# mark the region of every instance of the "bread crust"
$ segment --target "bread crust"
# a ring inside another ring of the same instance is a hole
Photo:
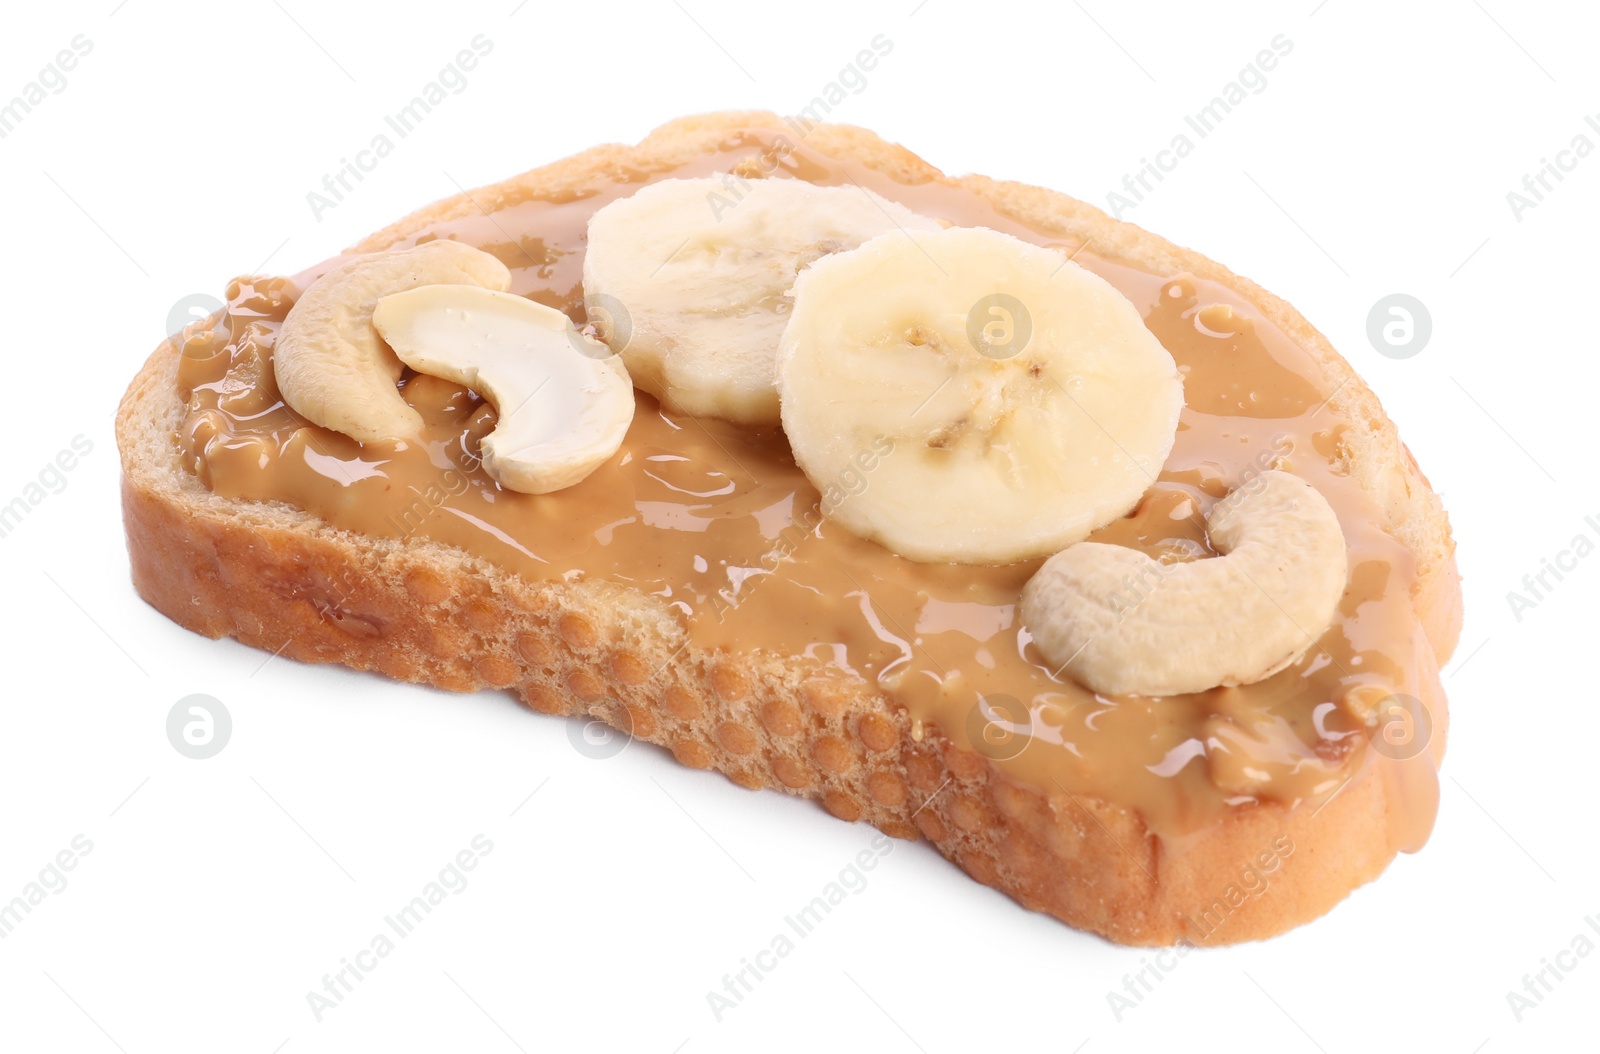
[[[541,714],[592,716],[668,749],[683,765],[716,769],[747,789],[768,786],[819,800],[836,817],[870,822],[896,838],[927,838],[973,877],[1065,922],[1124,944],[1229,943],[1269,936],[1321,915],[1392,860],[1388,813],[1398,806],[1371,755],[1342,790],[1315,810],[1267,803],[1237,809],[1176,847],[1155,836],[1138,815],[1105,801],[1023,786],[931,727],[916,736],[910,720],[868,685],[819,672],[791,656],[713,654],[688,645],[682,624],[643,594],[615,584],[531,582],[462,551],[427,541],[397,542],[343,531],[289,505],[219,498],[180,465],[174,437],[185,408],[177,396],[178,347],[169,339],[152,354],[128,389],[117,415],[125,525],[134,587],[155,608],[189,629],[213,638],[227,636],[305,662],[333,662],[456,691],[508,689]],[[1418,572],[1412,602],[1433,658],[1442,664],[1454,648],[1462,619],[1459,579],[1445,511],[1371,391],[1323,337],[1287,303],[1211,261],[1059,193],[973,175],[950,181],[914,155],[859,128],[822,125],[807,133],[806,145],[912,183],[940,180],[965,188],[1032,228],[1092,242],[1097,256],[1155,273],[1187,272],[1228,285],[1304,348],[1323,369],[1322,393],[1348,422],[1349,471],[1376,500],[1385,528],[1414,554]],[[784,127],[772,113],[723,113],[672,121],[636,147],[604,146],[420,210],[357,245],[352,252],[377,251],[443,220],[475,213],[511,191],[555,192],[619,166],[668,166],[689,161],[739,129]],[[1247,874],[1266,884],[1241,899],[1232,893]],[[1433,713],[1437,732],[1445,720],[1442,697]]]

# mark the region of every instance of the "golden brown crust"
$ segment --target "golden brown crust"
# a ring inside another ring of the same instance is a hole
[[[922,736],[876,692],[782,656],[706,654],[686,645],[683,628],[668,612],[622,586],[531,582],[445,545],[380,540],[342,531],[287,505],[220,499],[179,466],[172,437],[183,408],[176,397],[177,348],[169,341],[156,350],[127,391],[116,421],[124,474],[123,503],[134,584],[147,601],[180,624],[210,637],[228,636],[302,661],[336,662],[450,690],[509,689],[542,714],[591,714],[669,750],[686,766],[717,769],[745,788],[769,786],[817,799],[837,817],[870,822],[896,837],[926,837],[974,877],[1072,925],[1130,944],[1229,943],[1271,935],[1318,916],[1383,869],[1392,857],[1386,814],[1392,807],[1378,766],[1368,764],[1320,810],[1263,805],[1237,810],[1175,851],[1150,834],[1138,816],[1102,801],[1021,787],[981,757],[953,746],[933,728]],[[1460,591],[1444,510],[1370,391],[1319,333],[1286,303],[1208,260],[1057,193],[971,176],[955,181],[1032,226],[1091,241],[1099,256],[1161,273],[1184,270],[1229,284],[1311,353],[1324,368],[1324,392],[1353,425],[1347,442],[1350,471],[1377,497],[1390,531],[1416,554],[1416,614],[1440,662],[1453,650],[1460,623]],[[605,146],[419,211],[361,243],[355,251],[377,250],[444,218],[476,212],[513,187],[557,191],[614,166],[676,165],[742,127],[776,127],[775,115],[734,113],[687,118],[660,128],[638,147]],[[913,183],[945,178],[915,156],[858,128],[819,125],[806,144]]]

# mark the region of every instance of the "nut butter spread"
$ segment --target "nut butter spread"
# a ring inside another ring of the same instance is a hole
[[[828,523],[820,511],[871,484],[873,451],[821,494],[796,467],[783,434],[665,412],[642,391],[632,428],[616,457],[575,486],[543,497],[502,490],[480,468],[476,448],[494,424],[494,410],[475,393],[437,378],[409,373],[401,393],[426,422],[422,443],[366,444],[307,423],[282,403],[270,365],[276,333],[295,296],[338,259],[291,278],[239,280],[214,328],[187,337],[178,380],[190,410],[177,438],[186,467],[214,492],[232,498],[285,501],[346,529],[388,538],[425,538],[460,548],[533,579],[596,576],[652,593],[681,612],[695,645],[710,650],[766,649],[844,668],[876,684],[917,722],[993,759],[1006,776],[1054,792],[1093,796],[1134,810],[1171,843],[1259,800],[1319,805],[1367,765],[1380,765],[1389,790],[1391,844],[1413,851],[1431,830],[1438,789],[1429,749],[1378,750],[1348,699],[1437,698],[1437,671],[1412,609],[1413,556],[1380,528],[1378,506],[1342,468],[1342,419],[1327,405],[1319,366],[1245,300],[1219,284],[1184,275],[1149,275],[1017,223],[968,190],[941,184],[907,185],[790,143],[775,132],[749,132],[678,170],[608,172],[561,198],[497,196],[480,215],[444,221],[393,249],[436,238],[457,239],[497,256],[513,273],[513,291],[584,318],[581,272],[587,220],[596,209],[654,179],[759,169],[823,184],[857,183],[918,212],[964,226],[988,226],[1039,244],[1059,247],[1128,297],[1184,373],[1186,405],[1166,467],[1134,511],[1094,533],[1092,540],[1136,547],[1167,563],[1213,556],[1203,525],[1214,502],[1264,469],[1286,468],[1320,489],[1338,515],[1348,545],[1351,579],[1333,623],[1299,661],[1260,683],[1171,698],[1105,697],[1086,690],[1044,660],[1019,620],[1018,596],[1040,561],[989,567],[917,564]],[[1132,582],[1128,603],[1155,584]]]

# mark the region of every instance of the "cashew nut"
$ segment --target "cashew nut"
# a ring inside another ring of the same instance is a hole
[[[1021,603],[1022,618],[1044,656],[1090,689],[1101,693],[1170,696],[1259,681],[1295,662],[1331,623],[1348,580],[1348,560],[1341,526],[1323,495],[1304,481],[1283,471],[1266,471],[1228,495],[1214,507],[1206,523],[1217,557],[1163,566],[1138,550],[1088,541],[1070,547],[1048,559],[1025,587]]]
[[[362,256],[333,268],[310,285],[289,312],[280,331],[273,359],[279,389],[290,408],[314,423],[343,433],[361,442],[415,438],[421,427],[421,418],[401,397],[395,385],[403,370],[399,359],[383,344],[371,321],[376,302],[387,295],[429,284],[474,285],[502,291],[510,288],[510,272],[496,257],[459,242],[440,239],[411,248]]]
[[[618,451],[634,415],[635,399],[628,371],[608,347],[581,335],[563,312],[514,294],[459,285],[432,285],[385,297],[377,305],[372,323],[405,364],[423,373],[461,383],[481,392],[499,412],[495,427],[479,444],[484,470],[505,488],[531,494],[549,493],[578,483]]]

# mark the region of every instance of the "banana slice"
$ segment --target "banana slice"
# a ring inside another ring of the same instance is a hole
[[[845,527],[915,561],[994,565],[1052,554],[1129,510],[1154,480],[1171,449],[1183,400],[1181,377],[1171,356],[1145,327],[1136,308],[1105,281],[1051,251],[983,227],[879,236],[856,250],[813,263],[794,283],[794,310],[782,337],[778,362],[782,422],[800,467],[824,494],[870,465],[864,489],[828,510]]]
[[[464,384],[482,393],[496,408],[499,420],[480,446],[483,465],[491,477],[508,489],[534,494],[555,492],[581,481],[618,450],[632,420],[636,401],[626,368],[605,346],[580,335],[562,312],[516,295],[467,285],[433,285],[391,295],[378,300],[372,323],[404,363],[420,372]]]
[[[857,186],[821,187],[795,178],[757,179],[737,198],[722,178],[666,179],[600,209],[590,220],[583,274],[586,303],[604,338],[622,355],[636,384],[672,410],[757,426],[775,426],[780,421],[773,362],[791,304],[788,294],[797,274],[822,256],[854,248],[877,235],[898,230],[939,230],[940,224]]]

